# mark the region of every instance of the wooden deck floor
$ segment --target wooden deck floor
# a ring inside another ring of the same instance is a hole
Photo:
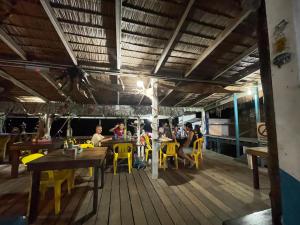
[[[139,171],[134,170],[132,174],[128,174],[125,169],[115,176],[109,171],[105,173],[105,188],[99,191],[99,201],[98,210],[95,215],[91,215],[92,205],[92,182],[90,178],[84,175],[86,171],[77,171],[81,174],[71,195],[64,194],[62,201],[62,213],[58,216],[54,216],[54,206],[51,190],[47,195],[45,200],[41,201],[39,217],[35,224],[45,224],[49,225],[66,224],[135,225],[170,225],[174,224],[187,225],[199,224],[204,225],[220,225],[224,220],[241,216],[252,212],[269,208],[269,200],[268,196],[269,188],[268,179],[265,172],[260,172],[261,190],[257,191],[252,188],[252,172],[244,165],[226,157],[207,150],[204,163],[200,170],[192,169],[169,169],[165,172],[161,170],[159,180],[152,180],[149,169]],[[19,178],[9,180],[9,165],[0,165],[0,216],[25,215],[26,211],[29,184],[30,180],[28,173],[24,171]]]

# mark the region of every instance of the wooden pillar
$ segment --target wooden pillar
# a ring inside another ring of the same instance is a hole
[[[49,138],[50,138],[50,132],[52,123],[52,119],[50,115],[51,114],[46,114],[45,119],[46,117],[45,121],[46,119],[46,123],[45,136]]]
[[[143,149],[141,145],[140,139],[141,137],[141,120],[139,116],[137,119],[137,145],[138,153],[138,157],[144,158],[144,154]]]
[[[3,133],[5,124],[6,117],[5,114],[1,114],[0,117],[0,133]]]
[[[266,119],[266,124],[268,135],[268,168],[269,176],[271,187],[270,200],[271,198],[272,215],[273,225],[281,225],[281,199],[280,186],[279,167],[276,129],[275,118],[274,104],[271,71],[268,32],[266,14],[265,4],[265,0],[261,0],[261,5],[257,12],[257,25],[258,47],[260,59],[260,67],[262,86],[265,100],[264,103]]]
[[[238,106],[238,100],[236,92],[233,96],[234,104],[234,110],[235,126],[235,130],[236,146],[236,157],[240,157],[240,138],[239,127],[239,123]]]
[[[151,123],[152,129],[152,179],[157,179],[158,177],[158,99],[157,90],[158,84],[157,79],[153,78],[151,78],[151,84],[153,93],[152,100],[152,125]]]
[[[168,119],[169,125],[171,131],[171,133],[173,129],[172,118],[173,117],[169,117]]]
[[[126,137],[127,133],[127,118],[124,118],[124,124],[125,128],[124,137]]]
[[[203,148],[206,149],[207,143],[206,137],[204,136],[206,133],[206,113],[204,109],[201,111],[201,131],[204,137],[204,139]]]
[[[72,132],[71,123],[71,119],[72,121],[71,117],[68,118],[67,127],[67,135],[65,136],[70,137],[72,137]]]

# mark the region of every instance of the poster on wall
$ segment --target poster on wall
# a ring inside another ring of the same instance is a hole
[[[261,123],[257,123],[257,137],[260,142],[267,142],[267,131],[266,127],[265,122],[259,122]]]
[[[290,48],[288,42],[287,36],[286,35],[286,31],[285,31],[288,24],[289,23],[285,20],[282,20],[281,22],[277,24],[274,30],[273,35],[273,53],[274,57],[273,58],[272,63],[280,68],[283,65],[291,61],[291,57]]]

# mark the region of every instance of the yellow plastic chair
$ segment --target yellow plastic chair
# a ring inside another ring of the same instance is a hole
[[[133,145],[130,143],[119,143],[113,145],[114,157],[113,163],[114,169],[114,175],[116,175],[117,167],[117,163],[118,159],[128,159],[128,169],[129,173],[131,173],[132,167],[132,159]],[[118,152],[115,151],[117,150]]]
[[[194,158],[196,167],[198,170],[199,166],[199,159],[203,160],[202,149],[203,144],[204,140],[203,138],[198,138],[195,142],[194,140],[193,146],[193,150],[191,156]]]
[[[94,144],[90,142],[88,144],[88,140],[87,143],[81,144],[80,145],[81,148],[84,149],[94,148]],[[90,177],[93,176],[93,167],[89,167],[89,175]]]
[[[152,152],[152,147],[150,141],[150,139],[148,135],[144,135],[146,146],[145,150],[146,154],[146,163],[148,161],[149,157],[149,152]]]
[[[169,143],[163,143],[161,144],[160,153],[160,168],[162,165],[162,161],[164,165],[164,171],[166,168],[167,158],[170,157],[174,157],[175,159],[176,170],[177,168],[178,170],[178,160],[177,149],[179,148],[180,144],[176,142],[173,142]],[[167,147],[166,151],[164,154],[163,149],[166,145]]]
[[[55,213],[56,215],[60,213],[61,199],[61,186],[63,182],[67,180],[68,194],[70,194],[74,184],[74,175],[73,171],[67,170],[63,170],[61,171],[42,171],[41,173],[40,186],[40,191],[42,199],[44,199],[47,188],[52,187],[54,187],[54,193]],[[24,165],[25,165],[31,161],[35,160],[44,156],[44,155],[39,153],[35,153],[24,157],[21,160]]]

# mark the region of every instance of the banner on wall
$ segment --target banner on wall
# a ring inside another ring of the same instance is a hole
[[[260,122],[258,123],[257,124],[257,137],[260,142],[266,142],[267,140],[267,131],[266,127],[265,122]]]

